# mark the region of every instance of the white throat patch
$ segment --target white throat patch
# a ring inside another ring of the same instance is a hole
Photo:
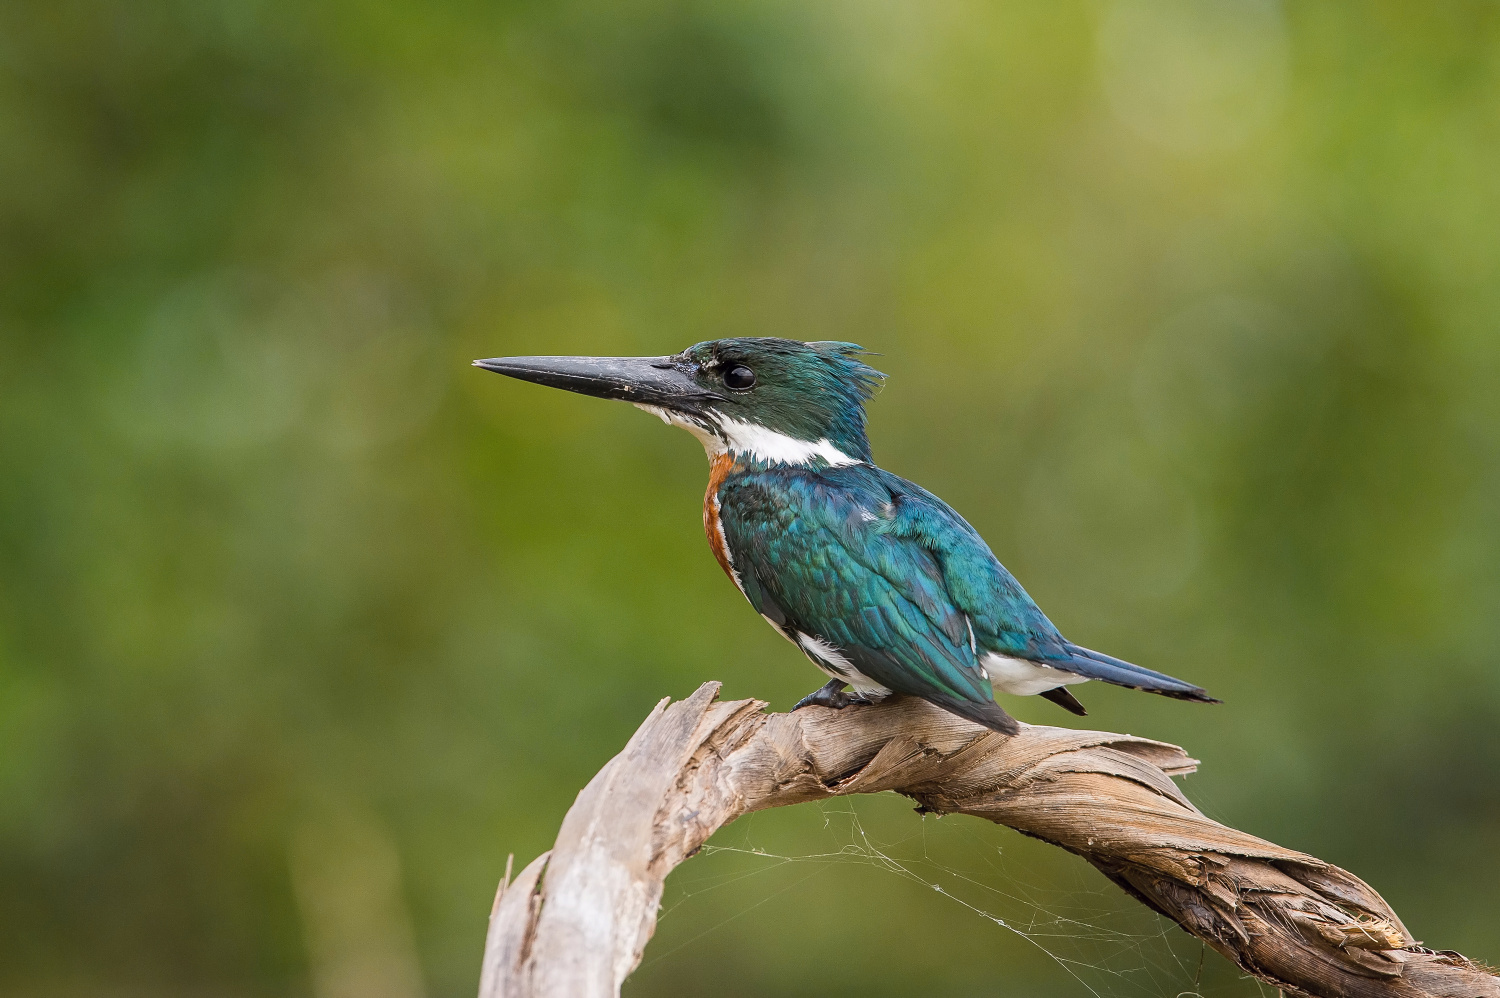
[[[710,429],[667,409],[642,403],[633,403],[636,407],[657,417],[670,426],[674,426],[687,430],[702,443],[711,458],[727,452],[722,439]]]
[[[637,403],[637,407],[662,419],[665,423],[685,429],[698,438],[711,458],[727,453],[767,464],[809,465],[818,460],[832,467],[855,465],[863,462],[844,453],[826,438],[815,441],[804,441],[755,423],[720,417],[712,429],[666,409]]]

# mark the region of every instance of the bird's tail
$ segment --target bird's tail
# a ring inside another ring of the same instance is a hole
[[[1086,677],[1129,688],[1141,690],[1179,699],[1209,703],[1222,703],[1200,687],[1161,673],[1070,643],[1064,643],[1067,658],[1048,660],[1046,664]]]
[[[922,693],[922,698],[954,714],[1003,734],[1012,735],[1019,733],[1019,723],[994,701],[977,701],[959,698],[939,693]]]

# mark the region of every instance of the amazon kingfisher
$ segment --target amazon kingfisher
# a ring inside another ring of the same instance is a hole
[[[676,355],[650,358],[522,357],[477,360],[475,366],[522,380],[597,397],[627,401],[696,436],[707,450],[711,470],[702,513],[708,542],[721,567],[757,611],[831,679],[792,709],[815,705],[838,709],[899,693],[915,696],[998,732],[1014,735],[1020,726],[995,700],[994,692],[1042,696],[1076,714],[1086,712],[1067,687],[1093,679],[1185,700],[1218,703],[1200,687],[1066,641],[969,523],[932,493],[875,465],[866,433],[865,406],[884,376],[859,359],[865,352],[857,344],[745,337],[702,342]]]

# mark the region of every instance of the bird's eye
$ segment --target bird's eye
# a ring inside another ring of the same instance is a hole
[[[742,365],[736,365],[728,370],[724,376],[724,382],[727,387],[736,390],[748,390],[756,384],[756,376],[750,368]]]

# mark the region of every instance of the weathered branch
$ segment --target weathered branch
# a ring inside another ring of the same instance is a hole
[[[710,682],[682,703],[661,702],[622,751],[585,788],[566,817],[554,848],[527,866],[497,897],[485,953],[480,998],[603,998],[616,995],[653,934],[665,876],[722,825],[751,811],[850,794],[897,790],[933,812],[972,814],[1013,828],[1082,856],[1137,899],[1197,936],[1247,972],[1286,993],[1321,998],[1500,998],[1500,977],[1457,954],[1421,949],[1383,899],[1358,878],[1336,867],[1212,821],[1187,800],[1169,778],[1194,771],[1197,763],[1176,746],[1125,735],[1032,726],[1007,739],[915,699],[895,698],[877,706],[766,715],[762,701],[715,702],[719,686]]]

